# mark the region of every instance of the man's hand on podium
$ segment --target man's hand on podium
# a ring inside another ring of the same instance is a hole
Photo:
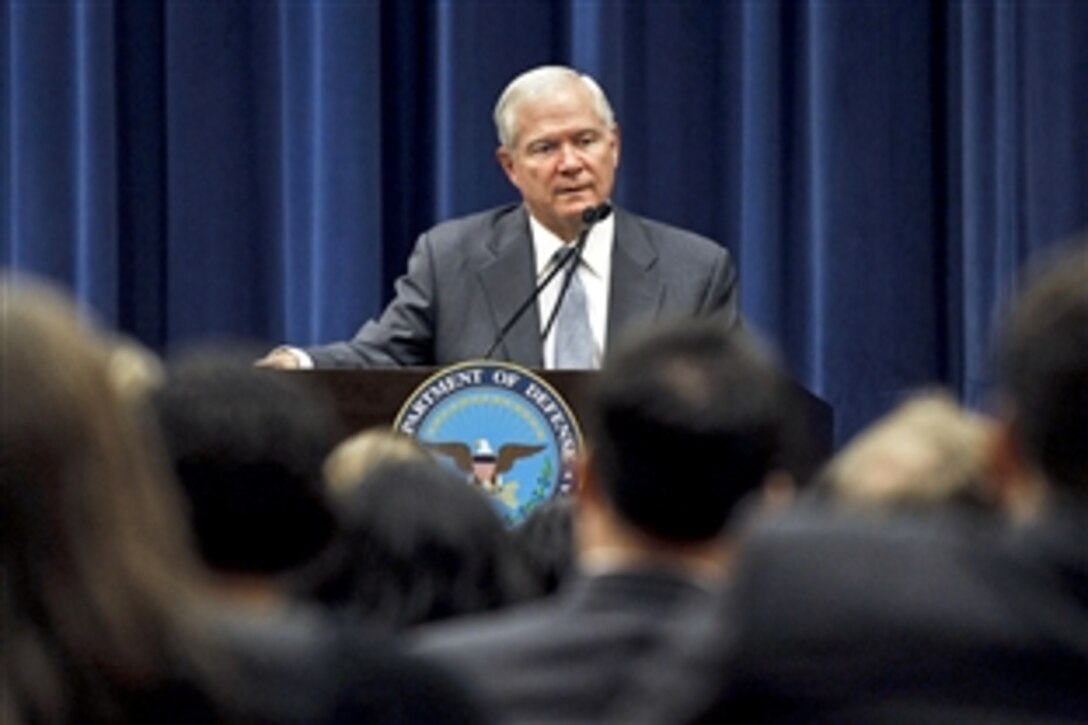
[[[292,370],[301,368],[299,358],[286,347],[281,346],[274,349],[262,358],[254,362],[257,367],[285,370]]]

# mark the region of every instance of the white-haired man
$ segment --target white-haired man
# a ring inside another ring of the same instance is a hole
[[[607,97],[593,79],[564,66],[543,66],[515,77],[499,98],[494,115],[500,143],[496,156],[508,178],[520,193],[523,201],[439,224],[419,237],[405,273],[396,283],[396,296],[378,318],[365,323],[352,340],[303,349],[278,347],[258,363],[270,367],[368,367],[441,365],[487,356],[538,368],[596,368],[610,340],[635,321],[698,316],[718,318],[727,329],[737,323],[736,272],[727,249],[706,238],[616,209],[591,224],[579,260],[557,253],[575,244],[587,227],[586,210],[609,210],[620,154],[620,133]],[[517,318],[518,309],[532,300],[534,289],[557,265],[578,264],[570,282],[561,272],[542,288],[538,299]]]

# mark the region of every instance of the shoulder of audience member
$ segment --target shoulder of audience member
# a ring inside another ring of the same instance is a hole
[[[401,639],[379,638],[356,629],[346,633],[340,642],[340,656],[347,686],[342,692],[337,707],[337,722],[400,723],[411,725],[416,723],[485,724],[493,721],[471,682],[455,670],[407,649]]]
[[[837,507],[822,499],[802,499],[789,509],[775,516],[754,522],[748,531],[741,555],[741,563],[758,555],[788,556],[791,552],[807,557],[819,546],[837,547],[849,552],[855,561],[884,556],[889,552],[940,548],[950,552],[976,552],[987,555],[1008,550],[1012,531],[1004,520],[987,512],[953,506],[914,510],[910,509],[874,514],[861,510]]]
[[[233,665],[229,673],[233,706],[243,717],[262,722],[280,722],[473,723],[490,721],[466,685],[439,665],[407,652],[402,642],[390,635],[329,615],[319,608],[298,604],[258,613],[248,609],[224,607],[216,621],[217,631]]]
[[[468,647],[486,649],[492,642],[502,648],[513,638],[528,638],[540,636],[542,630],[546,636],[550,615],[557,604],[554,596],[513,605],[497,610],[458,617],[418,626],[408,631],[405,640],[410,651],[427,656],[437,655],[441,658],[450,655],[456,656]]]

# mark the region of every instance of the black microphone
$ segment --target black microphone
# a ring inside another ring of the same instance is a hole
[[[569,267],[556,303],[541,338],[545,339],[554,323],[559,308],[570,284],[572,275],[580,262],[586,241],[593,226],[607,217],[613,211],[611,206],[607,201],[595,206],[586,208],[582,213],[583,228],[575,245],[567,248],[567,254],[556,264],[552,268],[536,286],[532,292],[501,328],[492,344],[484,355],[483,360],[489,360],[512,328],[538,299],[542,291],[562,269]]]
[[[607,201],[593,207],[587,207],[582,214],[582,221],[585,226],[582,233],[581,241],[583,241],[593,225],[603,220],[609,216],[612,210],[611,204]]]

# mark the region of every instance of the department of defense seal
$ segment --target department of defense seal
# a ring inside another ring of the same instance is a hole
[[[394,430],[416,437],[438,460],[460,472],[466,480],[488,494],[508,526],[521,522],[535,506],[574,489],[574,460],[582,445],[581,430],[565,401],[548,383],[526,368],[508,362],[467,362],[441,369],[422,383],[404,403],[394,422]]]

